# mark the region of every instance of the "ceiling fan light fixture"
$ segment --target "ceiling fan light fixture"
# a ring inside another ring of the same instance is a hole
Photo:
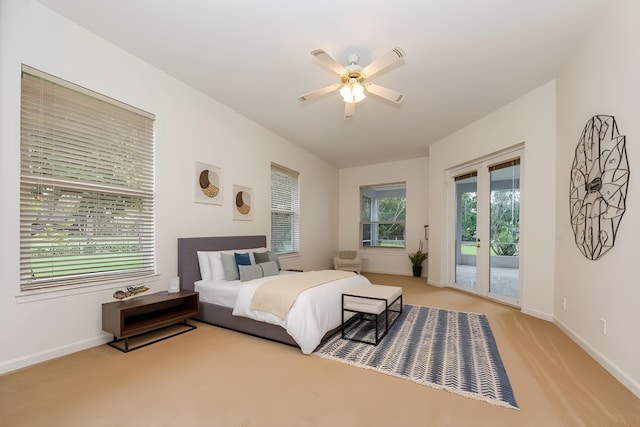
[[[364,88],[361,84],[356,82],[353,86],[352,88],[352,92],[354,99],[356,103],[362,101],[366,96],[364,92]]]
[[[367,79],[387,69],[402,59],[406,55],[401,48],[396,47],[375,60],[364,68],[359,65],[359,57],[355,54],[349,55],[348,59],[349,65],[344,67],[322,49],[316,49],[310,53],[323,64],[339,75],[341,82],[313,91],[298,97],[299,100],[305,102],[322,96],[330,92],[338,91],[344,100],[344,119],[350,119],[354,116],[355,104],[365,99],[367,94],[371,93],[375,96],[399,105],[404,100],[404,94],[388,88],[371,83]]]
[[[363,100],[366,96],[364,92],[364,87],[360,84],[356,78],[352,78],[341,88],[340,93],[343,98],[344,102],[351,103],[357,103]]]

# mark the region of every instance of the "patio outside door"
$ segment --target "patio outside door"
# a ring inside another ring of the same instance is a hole
[[[452,175],[455,186],[455,260],[455,286],[465,290],[495,299],[519,305],[519,255],[520,191],[520,152],[513,153],[489,159],[456,171]]]
[[[478,174],[477,169],[479,165],[471,170],[455,177],[456,209],[455,278],[455,282],[457,286],[468,288],[468,290],[476,291],[477,283],[477,258],[481,240],[478,236],[477,226],[478,222]]]

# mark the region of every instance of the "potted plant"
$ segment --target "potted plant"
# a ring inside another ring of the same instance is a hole
[[[417,277],[421,277],[422,271],[422,265],[424,261],[428,258],[428,252],[422,252],[422,241],[420,241],[419,248],[416,252],[410,253],[409,252],[408,256],[412,264],[413,276]]]

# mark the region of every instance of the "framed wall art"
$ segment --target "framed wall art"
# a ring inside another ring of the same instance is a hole
[[[196,161],[195,164],[194,189],[195,203],[205,203],[209,204],[222,205],[222,170],[217,167]]]
[[[237,185],[234,184],[233,189],[233,220],[253,220],[253,190],[250,188]]]

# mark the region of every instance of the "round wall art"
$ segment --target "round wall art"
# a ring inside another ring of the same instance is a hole
[[[217,181],[217,175],[206,169],[201,171],[199,178],[199,183],[201,190],[206,197],[212,198],[216,197],[219,191],[219,186],[216,186],[213,181]],[[213,176],[210,178],[211,174]]]
[[[195,163],[195,186],[194,190],[195,202],[201,203],[222,205],[222,172],[221,168],[197,161]]]
[[[253,208],[252,210],[253,202],[253,192],[251,188],[234,185],[234,219],[239,220],[252,220],[253,216]]]
[[[251,204],[250,206],[251,201],[249,195],[243,191],[239,191],[236,196],[236,206],[240,214],[245,215],[249,213],[251,209]]]
[[[619,134],[617,124],[613,116],[597,115],[588,120],[577,145],[571,170],[570,189],[570,218],[577,247],[587,259],[596,260],[613,248],[622,217],[625,212],[629,173],[625,136]]]

